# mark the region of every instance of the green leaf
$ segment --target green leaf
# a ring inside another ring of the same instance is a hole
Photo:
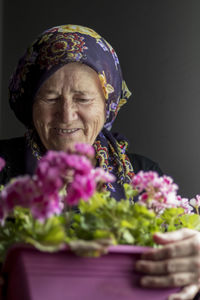
[[[182,227],[187,227],[185,228],[193,229],[199,231],[200,231],[200,216],[196,214],[187,214],[180,216],[180,222],[182,223]]]
[[[122,219],[120,222],[120,226],[123,228],[127,228],[132,229],[133,227],[133,223],[129,221]]]
[[[138,191],[133,189],[132,185],[126,183],[124,184],[125,198],[127,199],[131,199],[131,200],[136,196],[138,195]]]
[[[94,212],[99,208],[106,204],[106,200],[102,193],[98,193],[96,192],[87,202],[82,200],[81,200],[79,204],[79,208],[81,212],[81,213],[90,212]]]
[[[97,230],[99,229],[95,230],[94,235],[93,234],[94,239],[108,239],[106,238],[114,239],[113,235],[110,231],[106,230]]]
[[[122,237],[125,242],[125,243],[129,244],[133,244],[134,242],[134,238],[132,234],[131,234],[129,230],[124,230],[122,234]]]
[[[63,249],[65,245],[64,243],[54,244],[44,244],[39,241],[36,240],[29,237],[27,237],[25,242],[32,245],[39,250],[45,252],[55,252]]]

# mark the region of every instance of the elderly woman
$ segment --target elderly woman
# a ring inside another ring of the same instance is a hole
[[[117,55],[109,43],[94,31],[86,27],[71,25],[65,25],[52,28],[44,32],[27,50],[25,54],[20,60],[10,83],[10,104],[17,118],[26,126],[27,130],[25,137],[2,141],[0,143],[0,156],[6,160],[6,166],[0,175],[0,182],[4,184],[13,177],[26,173],[33,174],[36,163],[47,150],[73,150],[73,144],[77,142],[89,143],[94,147],[96,154],[96,165],[100,166],[109,172],[115,174],[117,179],[115,183],[108,184],[107,188],[116,199],[120,200],[124,196],[123,183],[131,181],[132,176],[140,170],[154,170],[162,174],[157,164],[141,156],[127,153],[127,141],[118,135],[113,135],[110,130],[119,110],[131,95],[123,79]],[[200,234],[188,229],[171,233],[155,235],[156,242],[165,246],[146,253],[136,266],[138,270],[144,273],[141,283],[144,287],[162,287],[179,286],[183,288],[179,294],[171,295],[169,299],[193,299],[199,288],[198,283],[200,275]]]

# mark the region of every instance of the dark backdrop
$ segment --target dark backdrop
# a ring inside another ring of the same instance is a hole
[[[199,81],[200,75],[200,0],[134,0],[112,1],[104,0],[98,1],[78,0],[74,1],[58,0],[54,1],[46,0],[36,0],[32,1],[24,0],[5,0],[3,9],[2,78],[0,138],[6,138],[23,134],[24,129],[15,118],[8,105],[7,88],[9,76],[12,72],[19,57],[23,54],[24,50],[40,32],[52,26],[70,23],[88,26],[96,30],[110,42],[118,54],[126,81],[133,94],[132,100],[121,111],[113,129],[119,131],[129,138],[131,150],[149,157],[158,162],[165,173],[170,174],[180,186],[180,193],[186,196],[191,197],[200,191],[199,173],[200,167],[200,141],[199,137],[200,119],[200,105],[199,101],[200,87]]]

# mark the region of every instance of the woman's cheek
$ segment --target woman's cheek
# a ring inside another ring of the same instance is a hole
[[[103,113],[102,110],[99,110],[99,112],[95,114],[94,118],[88,122],[88,136],[90,144],[93,144],[96,138],[102,129],[105,121],[104,111]]]

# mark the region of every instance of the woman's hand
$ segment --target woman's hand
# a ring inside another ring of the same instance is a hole
[[[200,288],[200,233],[194,230],[184,228],[178,231],[162,234],[158,233],[154,235],[154,238],[157,243],[163,245],[163,247],[158,249],[153,249],[143,254],[141,260],[138,260],[136,264],[136,270],[145,273],[141,280],[141,285],[145,287],[159,287],[184,287],[179,293],[174,294],[169,297],[169,300],[174,300],[193,299]]]

